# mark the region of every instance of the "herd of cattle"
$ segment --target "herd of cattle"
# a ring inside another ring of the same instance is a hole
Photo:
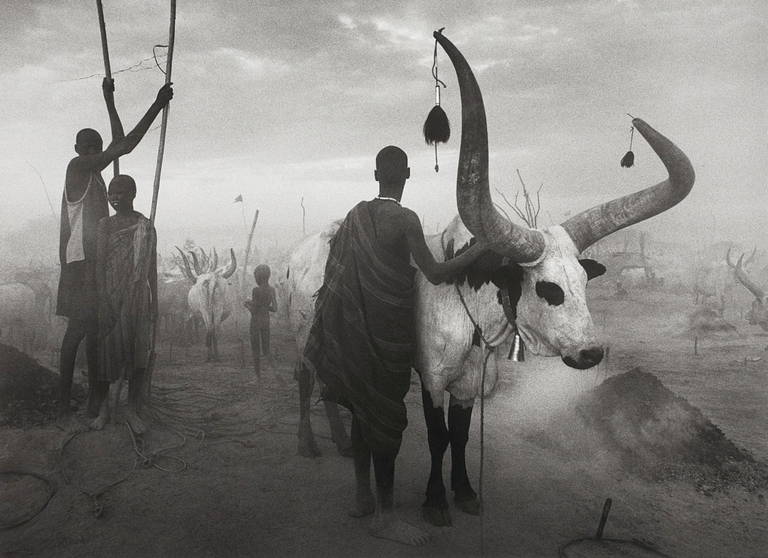
[[[244,283],[234,252],[230,252],[230,261],[220,267],[215,253],[206,254],[200,247],[185,251],[183,258],[164,258],[165,263],[158,273],[159,336],[161,340],[169,340],[181,346],[209,340],[208,358],[216,358],[218,354],[216,340],[221,333],[223,324],[231,330],[240,327],[244,336],[247,326],[247,316],[241,303],[249,294],[249,275]],[[58,275],[55,269],[29,266],[0,276],[0,340],[29,353],[58,347],[65,325],[55,314]],[[768,294],[763,286],[766,277],[757,266],[755,252],[734,258],[728,248],[720,258],[701,267],[689,286],[694,304],[712,304],[723,299],[723,290],[731,290],[736,285],[752,297],[751,307],[743,314],[747,323],[768,331]],[[306,245],[326,242],[332,228],[310,237],[287,255],[284,264],[275,266],[281,318],[287,318],[300,340],[307,334],[304,317],[311,313],[313,300],[305,295],[295,281],[303,281],[315,286],[323,277],[286,278],[290,259]],[[311,250],[318,259],[322,259],[322,251],[317,245]],[[314,264],[311,273],[316,273],[323,265]],[[233,315],[238,312],[241,318],[236,325]]]

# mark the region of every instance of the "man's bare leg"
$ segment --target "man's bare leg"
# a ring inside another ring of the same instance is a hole
[[[348,512],[348,515],[352,517],[363,517],[374,513],[376,507],[375,500],[370,483],[371,450],[362,438],[358,421],[354,414],[353,415],[351,431],[352,435],[352,444],[355,472],[356,489],[355,502]]]
[[[398,518],[394,511],[393,489],[394,485],[394,469],[396,454],[379,454],[373,452],[373,462],[376,481],[376,504],[375,515],[370,527],[370,532],[373,536],[415,546],[425,545],[431,538],[428,533]]]
[[[74,369],[77,352],[80,343],[86,335],[86,331],[75,320],[69,320],[65,334],[63,338],[60,353],[60,361],[59,370],[60,374],[59,391],[59,414],[63,416],[71,413],[72,409],[70,405],[73,376]]]
[[[109,421],[110,419],[110,400],[114,398],[112,393],[115,389],[119,390],[119,382],[115,382],[118,386],[110,385],[106,394],[102,397],[97,417],[92,420],[89,426],[92,430],[102,430]],[[119,394],[117,398],[119,399]]]
[[[139,414],[141,410],[143,401],[144,389],[143,385],[145,374],[145,368],[139,368],[134,370],[132,377],[129,381],[128,396],[128,406],[126,412],[126,417],[131,428],[136,434],[144,434],[148,429],[145,422],[140,418]]]
[[[96,323],[88,323],[87,326],[85,339],[86,345],[86,354],[88,374],[88,398],[87,407],[89,416],[96,416],[100,408],[101,400],[105,395],[107,390],[98,379],[98,331]]]

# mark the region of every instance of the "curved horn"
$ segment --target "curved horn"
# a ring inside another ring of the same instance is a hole
[[[212,263],[210,267],[210,271],[214,271],[217,269],[218,265],[218,256],[215,247],[213,249],[213,254]]]
[[[604,237],[616,231],[654,216],[674,206],[687,196],[694,184],[695,173],[687,156],[673,143],[639,118],[633,118],[632,123],[660,158],[669,173],[669,178],[653,186],[597,206],[573,216],[562,224],[580,252]]]
[[[734,269],[735,275],[738,281],[752,293],[757,298],[761,300],[765,297],[765,293],[763,289],[752,280],[749,277],[743,268],[743,262],[744,254],[741,255],[736,265],[734,265],[730,258],[731,247],[729,247],[726,256],[726,261],[729,266]]]
[[[545,246],[543,235],[538,231],[516,225],[502,215],[494,206],[489,189],[488,168],[488,145],[486,116],[481,92],[472,71],[464,57],[452,43],[436,30],[433,35],[449,56],[456,71],[461,94],[462,112],[462,134],[457,179],[457,203],[460,216],[469,232],[494,244],[492,249],[518,263],[532,262],[539,258]]]
[[[177,245],[176,248],[179,252],[183,260],[184,266],[182,270],[185,276],[188,280],[194,284],[196,283],[196,277],[192,272],[190,268],[189,262],[186,256],[180,248]]]
[[[200,247],[200,267],[203,272],[207,272],[211,270],[209,268],[210,266],[210,259],[208,255],[203,248]]]
[[[229,278],[235,271],[237,267],[237,262],[234,251],[231,247],[230,251],[231,253],[231,259],[229,264],[226,270],[222,273],[222,277]]]
[[[194,251],[190,250],[189,253],[192,258],[193,262],[194,269],[197,275],[204,273],[197,258],[197,256]]]
[[[749,257],[744,263],[744,266],[748,266],[753,262],[756,255],[757,247],[755,246],[752,253]]]

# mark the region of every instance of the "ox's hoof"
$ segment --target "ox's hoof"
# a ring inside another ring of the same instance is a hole
[[[349,446],[344,447],[340,446],[337,446],[337,450],[339,454],[340,455],[344,457],[351,458],[355,457],[354,456],[354,450],[351,445]]]
[[[453,525],[449,509],[446,502],[445,505],[438,505],[424,504],[422,507],[422,517],[424,521],[431,525],[438,527],[445,527]]]
[[[455,504],[457,508],[463,512],[468,514],[477,516],[481,515],[482,510],[481,505],[479,499],[475,496],[467,499],[459,499],[458,497],[454,499]]]
[[[314,440],[308,440],[300,439],[298,445],[298,454],[303,457],[313,458],[320,457],[322,454]]]

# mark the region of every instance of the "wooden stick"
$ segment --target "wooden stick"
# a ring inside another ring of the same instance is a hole
[[[258,208],[255,212],[247,242],[244,258],[242,273],[241,292],[243,287],[245,287],[247,279],[247,267],[249,259],[255,228],[259,215],[259,211]],[[247,292],[247,287],[244,291]]]
[[[159,144],[153,188],[153,194],[150,219],[151,224],[154,225],[156,213],[157,200],[158,198],[165,140],[170,102],[164,107],[162,118]],[[170,83],[171,79],[172,64],[175,35],[176,0],[171,0],[171,7],[169,37],[168,52],[166,65],[165,80],[166,84]]]
[[[153,194],[150,218],[150,227],[154,227],[159,190],[163,156],[169,108],[169,102],[163,109],[160,137],[153,187]],[[170,5],[170,19],[168,53],[167,57],[165,78],[165,84],[170,83],[171,77],[173,52],[175,36],[176,0],[171,0]],[[149,366],[147,367],[145,381],[145,391],[148,401],[151,394],[151,383],[154,366],[155,356],[156,333],[157,327],[152,328],[151,354]],[[155,283],[155,292],[157,292],[157,286]]]
[[[105,22],[103,11],[102,0],[96,0],[99,22],[105,72],[105,78],[112,79],[110,60],[109,56]],[[113,165],[114,176],[119,175],[119,159],[115,158]]]

